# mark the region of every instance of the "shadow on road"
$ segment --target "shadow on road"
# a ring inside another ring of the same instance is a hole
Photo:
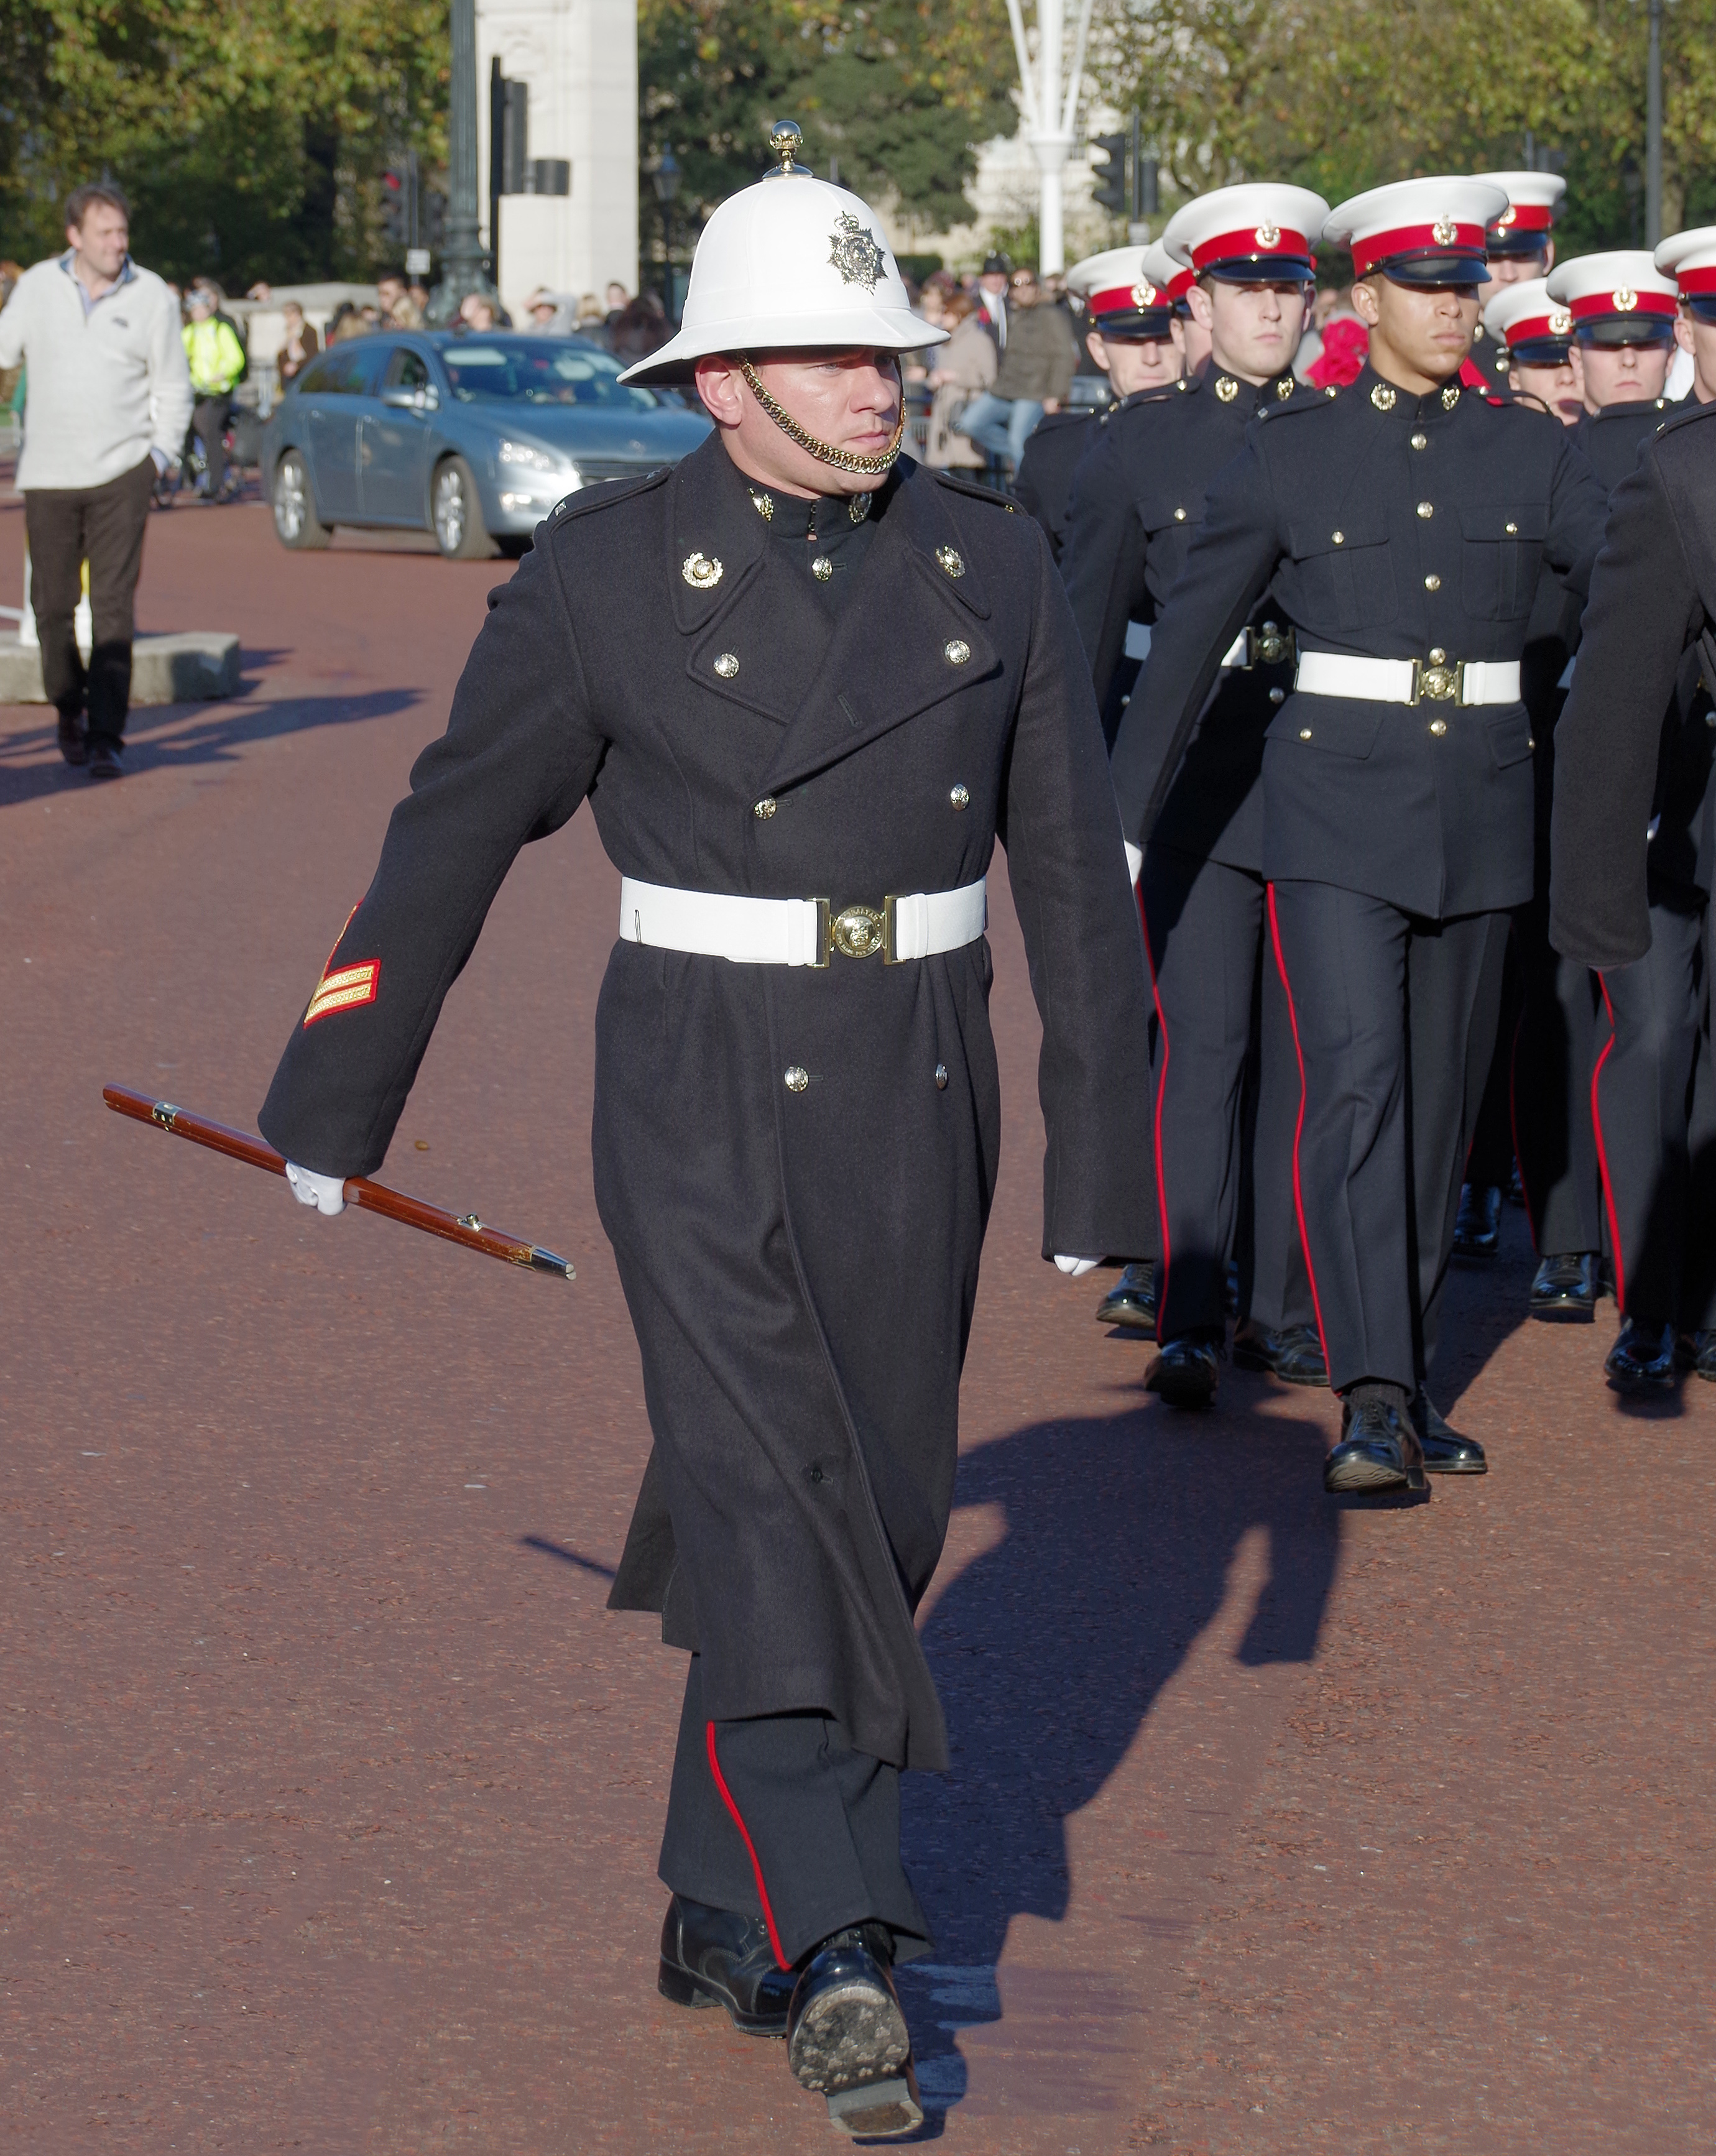
[[[130,773],[232,762],[249,745],[321,727],[348,725],[393,716],[416,706],[424,700],[420,690],[403,688],[355,695],[227,701],[206,706],[180,705],[134,708],[126,727],[126,762]],[[90,788],[87,772],[66,767],[57,753],[54,716],[44,706],[41,722],[0,736],[0,808]]]
[[[943,2114],[965,2093],[965,2066],[953,2041],[959,2029],[1000,2016],[994,1969],[1015,1914],[1062,1921],[1071,1895],[1066,1821],[1094,1799],[1123,1758],[1158,1696],[1223,1604],[1238,1543],[1258,1526],[1268,1533],[1270,1573],[1237,1655],[1248,1666],[1312,1659],[1334,1573],[1340,1526],[1320,1486],[1326,1434],[1316,1422],[1245,1414],[1208,1419],[1150,1409],[1111,1418],[1034,1424],[968,1454],[960,1462],[958,1502],[1004,1509],[1004,1539],[966,1568],[933,1608],[923,1636],[953,1736],[953,1766],[948,1776],[908,1776],[904,1785],[906,1854],[938,1934],[935,1963],[902,1970],[927,2109]],[[1163,1915],[1164,1937],[1181,1925]]]

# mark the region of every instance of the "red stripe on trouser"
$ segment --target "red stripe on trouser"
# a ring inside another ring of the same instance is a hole
[[[1522,1009],[1510,1049],[1508,1081],[1508,1101],[1510,1135],[1534,1249],[1543,1256],[1539,1239],[1537,1217],[1519,1140],[1517,1112],[1517,1055],[1527,1012]]]
[[[1610,1037],[1595,1063],[1591,1084],[1591,1111],[1600,1178],[1610,1229],[1618,1310],[1624,1317],[1626,1313],[1625,1271],[1614,1192],[1604,1138],[1600,1107],[1600,1082],[1604,1066],[1616,1043],[1616,1019],[1605,976],[1600,970],[1596,973],[1610,1027]]]
[[[1301,1086],[1301,1098],[1296,1122],[1293,1148],[1293,1186],[1296,1212],[1319,1337],[1326,1368],[1331,1368],[1303,1205],[1300,1158],[1306,1104],[1305,1065],[1297,1023],[1296,1006],[1284,959],[1277,916],[1275,885],[1272,881],[1267,887],[1267,902],[1272,948],[1287,1001]]]
[[[1157,973],[1140,880],[1137,892],[1146,958],[1150,972],[1152,993],[1160,1036],[1162,1057],[1153,1111],[1153,1148],[1160,1234],[1160,1253],[1154,1276],[1159,1332],[1166,1304],[1171,1245],[1166,1202],[1162,1134],[1163,1108],[1169,1058],[1169,1034],[1157,982]]]
[[[720,1794],[743,1841],[751,1861],[771,1948],[778,1965],[784,1970],[791,1966],[783,1953],[759,1860],[751,1837],[718,1762],[716,1741],[716,1723],[712,1720],[706,1723],[706,1746],[711,1772]]]

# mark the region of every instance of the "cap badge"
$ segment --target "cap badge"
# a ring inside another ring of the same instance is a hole
[[[1550,333],[1556,336],[1564,336],[1571,333],[1573,320],[1570,310],[1559,306],[1552,307],[1548,321]]]
[[[693,589],[701,591],[711,589],[721,581],[724,567],[719,559],[708,557],[700,552],[694,552],[685,559],[681,572],[684,581]]]
[[[1156,304],[1159,295],[1157,288],[1147,278],[1141,280],[1133,286],[1130,295],[1134,308],[1139,310],[1149,309]]]
[[[836,218],[836,230],[830,234],[831,251],[830,260],[846,285],[861,285],[872,295],[886,266],[886,254],[874,234],[849,212],[841,212]]]
[[[1637,293],[1631,289],[1623,287],[1615,290],[1611,295],[1613,306],[1619,312],[1629,312],[1634,311],[1639,304]]]
[[[1370,393],[1370,400],[1376,409],[1386,413],[1395,408],[1397,399],[1397,392],[1385,382],[1379,382],[1373,385]]]
[[[1272,223],[1265,222],[1254,230],[1254,240],[1259,248],[1265,250],[1272,249],[1279,244],[1281,238],[1280,228]]]
[[[1446,247],[1452,245],[1457,239],[1458,228],[1455,220],[1445,214],[1437,218],[1431,228],[1433,238],[1438,245]]]
[[[1238,383],[1235,379],[1222,374],[1217,379],[1215,385],[1215,393],[1219,399],[1225,403],[1231,403],[1238,396]]]
[[[1518,212],[1515,206],[1511,202],[1500,217],[1496,220],[1495,228],[1498,232],[1507,232],[1516,222]]]

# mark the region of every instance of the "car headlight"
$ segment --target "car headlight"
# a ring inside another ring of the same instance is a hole
[[[503,439],[499,445],[497,458],[501,464],[545,472],[558,471],[561,468],[560,461],[533,446]]]

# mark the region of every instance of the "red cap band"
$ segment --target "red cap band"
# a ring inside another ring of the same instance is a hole
[[[1173,303],[1168,290],[1142,276],[1135,284],[1109,288],[1092,295],[1087,302],[1087,310],[1092,318],[1106,314],[1123,311],[1169,311]]]
[[[1204,242],[1193,249],[1193,268],[1197,272],[1222,263],[1263,256],[1288,256],[1311,264],[1311,246],[1303,234],[1265,223],[1251,228],[1228,233]]]
[[[1177,304],[1182,300],[1195,281],[1195,272],[1190,266],[1179,270],[1169,281],[1167,290],[1170,300]]]
[[[1436,253],[1463,254],[1481,258],[1486,252],[1484,228],[1479,225],[1443,219],[1433,224],[1404,227],[1374,234],[1353,242],[1351,249],[1355,276],[1361,277],[1396,259]]]
[[[1548,234],[1552,224],[1552,212],[1548,205],[1511,203],[1508,209],[1490,224],[1488,230],[1491,234],[1498,237],[1514,233],[1534,233]]]
[[[1509,347],[1528,342],[1549,341],[1565,341],[1571,331],[1571,319],[1565,310],[1557,310],[1554,313],[1521,318],[1509,324],[1505,332],[1506,341]]]
[[[1677,313],[1677,295],[1652,290],[1638,291],[1626,286],[1572,299],[1568,305],[1575,324],[1593,320],[1623,317],[1634,314],[1672,317]]]
[[[1680,294],[1686,297],[1699,296],[1716,291],[1716,264],[1705,266],[1685,269],[1677,274]]]

